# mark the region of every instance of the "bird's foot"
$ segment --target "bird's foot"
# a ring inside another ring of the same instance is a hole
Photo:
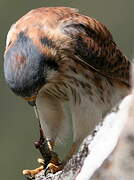
[[[49,173],[53,173],[53,174],[61,170],[62,170],[63,166],[63,165],[59,159],[57,154],[56,153],[52,151],[52,157],[50,161],[45,170],[45,175],[47,175]]]
[[[41,166],[33,170],[23,170],[23,175],[29,180],[35,179],[35,175],[42,171],[44,168],[44,166]]]
[[[57,154],[56,153],[52,151],[51,154],[52,152],[52,157],[50,161],[46,167],[44,160],[39,158],[40,159],[37,159],[38,162],[41,166],[33,170],[23,170],[23,175],[29,180],[35,179],[35,175],[36,175],[42,171],[43,169],[45,172],[45,176],[49,173],[53,173],[53,174],[61,170],[62,170],[63,166],[59,159]]]
[[[38,162],[41,166],[33,170],[23,170],[22,174],[23,172],[23,174],[28,180],[35,179],[35,175],[42,171],[43,169],[44,171],[44,160],[39,158],[40,159],[37,159]]]
[[[56,153],[52,151],[54,143],[53,142],[49,140],[49,141],[44,138],[43,132],[41,128],[40,129],[40,139],[34,143],[35,147],[39,150],[43,158],[44,159],[39,159],[37,160],[40,165],[41,165],[40,167],[33,170],[23,170],[23,174],[28,180],[35,179],[35,175],[36,175],[43,170],[45,170],[45,175],[47,175],[49,173],[55,173],[60,170],[61,170],[63,166],[62,165],[59,159],[57,154]]]
[[[50,162],[45,170],[45,175],[47,175],[49,173],[55,174],[57,172],[63,169],[63,166],[61,165],[56,165],[52,163],[51,164]]]

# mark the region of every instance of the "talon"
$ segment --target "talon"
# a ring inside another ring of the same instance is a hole
[[[37,174],[43,170],[44,168],[43,164],[41,167],[40,165],[40,167],[33,170],[23,170],[23,172],[22,172],[24,176],[28,179],[34,179],[36,174]]]
[[[53,173],[53,174],[61,170],[62,170],[63,166],[63,165],[59,159],[57,154],[56,153],[52,151],[51,154],[52,152],[52,158],[48,165],[47,166],[45,170],[45,176],[49,173]]]
[[[24,176],[27,180],[32,180],[36,178],[33,176],[31,176],[27,174],[23,174]]]
[[[38,158],[37,161],[39,164],[44,166],[45,162],[44,159]]]
[[[63,166],[61,165],[56,165],[52,163],[49,163],[46,169],[45,170],[45,176],[49,173],[53,173],[53,174],[61,170],[62,170]]]

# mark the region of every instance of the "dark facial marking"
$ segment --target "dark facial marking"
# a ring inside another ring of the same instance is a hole
[[[48,37],[45,37],[40,39],[42,45],[45,46],[49,47],[50,48],[55,48],[55,44],[52,40],[47,38]]]

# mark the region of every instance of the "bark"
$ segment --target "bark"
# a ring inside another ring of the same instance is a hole
[[[118,143],[114,151],[104,162],[102,166],[98,169],[94,175],[93,174],[92,180],[108,180],[106,179],[113,180],[130,180],[134,179],[134,108],[133,104],[134,100],[134,95],[132,95],[128,98],[130,98],[130,102],[125,106],[127,110],[123,110],[126,112],[126,116],[123,118],[126,118],[126,124],[123,131],[121,135]]]

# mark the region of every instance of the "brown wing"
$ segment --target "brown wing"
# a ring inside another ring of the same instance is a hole
[[[77,16],[73,18],[73,22],[71,19],[64,27],[64,33],[65,33],[73,39],[74,45],[74,52],[80,63],[84,63],[91,68],[91,67],[100,73],[110,78],[116,79],[121,81],[129,85],[129,75],[130,63],[128,60],[122,53],[116,45],[113,39],[111,34],[104,25],[94,19],[84,16],[77,14]]]
[[[32,40],[34,44],[40,48],[41,52],[47,54],[55,45],[58,49],[68,47],[69,51],[71,50],[73,55],[77,59],[79,63],[85,64],[87,68],[89,67],[108,77],[112,78],[117,79],[129,85],[129,73],[130,63],[127,58],[123,55],[116,45],[112,38],[111,34],[104,25],[92,18],[79,14],[75,9],[63,7],[52,7],[48,8],[41,8],[33,10],[28,13],[15,23],[8,34],[7,41],[7,46],[6,51],[11,47],[16,40],[20,32],[25,32],[28,37]],[[45,40],[45,46],[42,46],[41,40]],[[67,41],[69,42],[67,45]],[[52,46],[50,49],[50,45]]]

